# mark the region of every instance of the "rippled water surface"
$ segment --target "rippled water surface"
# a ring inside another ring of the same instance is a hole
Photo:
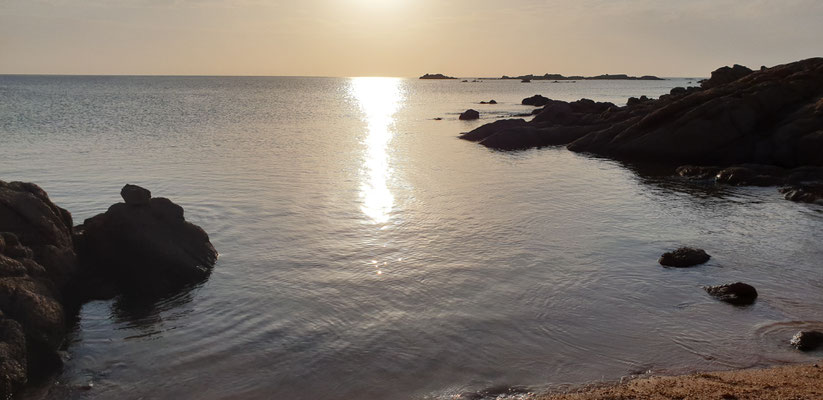
[[[184,206],[187,219],[207,230],[221,256],[208,282],[150,307],[136,308],[117,300],[92,302],[84,307],[66,350],[66,366],[56,382],[27,395],[32,398],[317,399],[382,399],[439,398],[501,384],[555,387],[650,371],[661,373],[756,366],[814,360],[822,354],[799,355],[786,344],[797,329],[823,326],[823,214],[820,207],[787,202],[772,188],[727,188],[663,178],[612,162],[553,148],[511,153],[494,152],[455,136],[501,116],[532,111],[519,100],[537,93],[567,101],[583,97],[623,104],[628,96],[657,96],[689,81],[548,83],[428,81],[381,78],[40,77],[0,76],[0,179],[37,182],[79,222],[117,202],[122,184],[137,183]],[[761,295],[754,307],[738,308],[712,300],[700,286],[741,280],[755,285]],[[700,246],[714,256],[708,264],[691,269],[664,269],[655,262],[663,251],[682,245]],[[459,122],[456,115],[469,107],[481,111],[482,121]],[[477,105],[494,98],[498,105]]]

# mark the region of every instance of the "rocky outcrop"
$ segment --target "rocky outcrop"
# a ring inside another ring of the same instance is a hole
[[[127,184],[120,193],[126,202],[113,205],[107,212],[87,220],[84,225],[73,229],[71,215],[65,210],[53,204],[46,193],[35,184],[0,181],[0,398],[8,398],[25,383],[55,372],[62,363],[58,352],[65,338],[67,320],[71,313],[76,312],[81,301],[96,297],[95,293],[107,288],[107,298],[122,293],[141,296],[167,293],[185,284],[205,279],[218,255],[203,230],[185,221],[182,208],[163,198],[153,198],[148,190]],[[75,251],[81,254],[79,261]]]
[[[733,82],[751,74],[753,71],[747,67],[736,64],[732,67],[727,66],[719,68],[711,73],[711,78],[701,82],[701,87],[707,89]]]
[[[721,285],[705,287],[707,293],[719,300],[731,304],[740,306],[753,304],[758,296],[756,289],[753,286],[740,282]]]
[[[72,240],[72,218],[69,212],[57,206],[49,200],[48,195],[38,186],[32,183],[14,182],[7,183],[0,180],[0,232],[12,232],[19,240],[21,244],[31,250],[31,258],[45,268],[48,278],[60,289],[66,285],[77,270],[77,263]]]
[[[478,111],[471,109],[470,109],[460,114],[459,119],[460,120],[474,120],[479,119],[480,115]]]
[[[62,364],[57,352],[63,341],[65,330],[65,313],[63,305],[67,288],[78,269],[71,233],[72,218],[68,212],[52,203],[45,192],[36,185],[28,183],[0,181],[0,398],[6,398],[30,379],[46,375]]]
[[[800,331],[791,338],[790,344],[802,351],[812,351],[822,346],[823,346],[823,332],[815,331]]]
[[[671,267],[684,268],[702,264],[708,261],[711,257],[704,250],[687,247],[681,247],[679,249],[669,252],[663,254],[658,261],[662,265]]]
[[[480,143],[489,147],[502,143],[506,145],[504,149],[538,147],[550,143],[567,146],[572,151],[589,153],[626,161],[728,166],[747,163],[773,165],[788,168],[823,165],[823,58],[813,58],[744,74],[740,68],[719,69],[701,88],[687,88],[651,101],[636,100],[623,107],[596,107],[569,112],[574,106],[570,102],[548,101],[542,111],[515,133],[524,142],[513,146],[511,140],[489,138],[511,132],[500,131],[491,133]]]
[[[126,185],[120,193],[126,202],[112,205],[106,212],[85,220],[83,225],[76,227],[77,248],[80,259],[91,275],[104,277],[113,282],[123,291],[129,294],[145,296],[159,295],[179,289],[186,285],[207,279],[218,255],[204,230],[185,220],[183,208],[165,198],[152,198],[149,191],[132,185]]]

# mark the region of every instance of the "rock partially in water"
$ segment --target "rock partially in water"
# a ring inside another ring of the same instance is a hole
[[[460,120],[474,120],[479,119],[480,115],[478,111],[471,109],[469,109],[462,113],[459,117]]]
[[[543,106],[549,103],[550,99],[541,95],[538,94],[531,97],[523,99],[521,103],[522,105],[539,106]]]
[[[540,96],[523,104],[552,104],[554,111],[545,110],[526,125],[536,135],[549,135],[566,138],[569,151],[590,153],[630,162],[654,162],[724,166],[753,163],[793,168],[801,166],[823,166],[823,110],[820,100],[823,95],[823,58],[813,58],[754,72],[738,68],[721,69],[701,88],[690,88],[650,101],[631,100],[627,107],[579,107],[570,114],[571,103],[550,101]],[[539,147],[545,141],[524,135],[524,143],[515,146],[505,141],[508,148]],[[766,184],[756,177],[755,184]],[[480,142],[488,146],[495,141]]]
[[[823,204],[823,185],[795,185],[793,186],[786,187],[779,189],[780,193],[784,194],[784,197],[788,200],[796,202],[809,203]]]
[[[664,253],[658,261],[661,265],[680,268],[685,268],[705,263],[710,259],[710,255],[705,252],[704,250],[687,247],[682,247],[674,251]]]
[[[753,286],[740,282],[706,287],[705,290],[712,296],[724,302],[739,306],[752,304],[758,296],[756,289]]]
[[[822,346],[823,344],[823,332],[815,331],[810,331],[800,331],[792,337],[790,344],[802,351],[812,351]]]
[[[188,284],[198,282],[207,278],[217,258],[217,253],[204,229],[185,221],[183,208],[165,198],[152,198],[145,204],[138,205],[121,203],[114,204],[104,213],[85,220],[84,224],[76,228],[79,255],[83,263],[91,270],[91,274],[105,277],[117,283],[122,290],[132,295],[159,295],[174,291]]]

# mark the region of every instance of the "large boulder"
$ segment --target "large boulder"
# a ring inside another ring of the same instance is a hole
[[[12,232],[24,247],[31,249],[33,259],[45,268],[49,278],[61,290],[77,272],[77,263],[72,240],[72,218],[70,213],[51,202],[46,192],[33,183],[9,182],[0,181],[0,232]]]
[[[0,312],[0,399],[10,399],[13,393],[27,382],[26,340],[22,328],[18,322],[4,317]]]
[[[122,291],[132,295],[162,295],[207,278],[218,256],[205,230],[185,220],[183,208],[165,198],[150,198],[145,202],[143,197],[149,191],[128,184],[121,193],[126,203],[115,203],[104,213],[85,220],[84,224],[76,228],[76,237],[79,257],[84,266],[89,268],[91,275],[102,276],[116,283]],[[139,192],[142,196],[131,196]]]

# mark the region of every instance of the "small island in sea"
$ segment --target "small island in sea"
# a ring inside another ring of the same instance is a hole
[[[435,80],[451,80],[456,79],[458,78],[448,76],[441,74],[432,74],[426,73],[426,74],[420,77],[419,79]]]

